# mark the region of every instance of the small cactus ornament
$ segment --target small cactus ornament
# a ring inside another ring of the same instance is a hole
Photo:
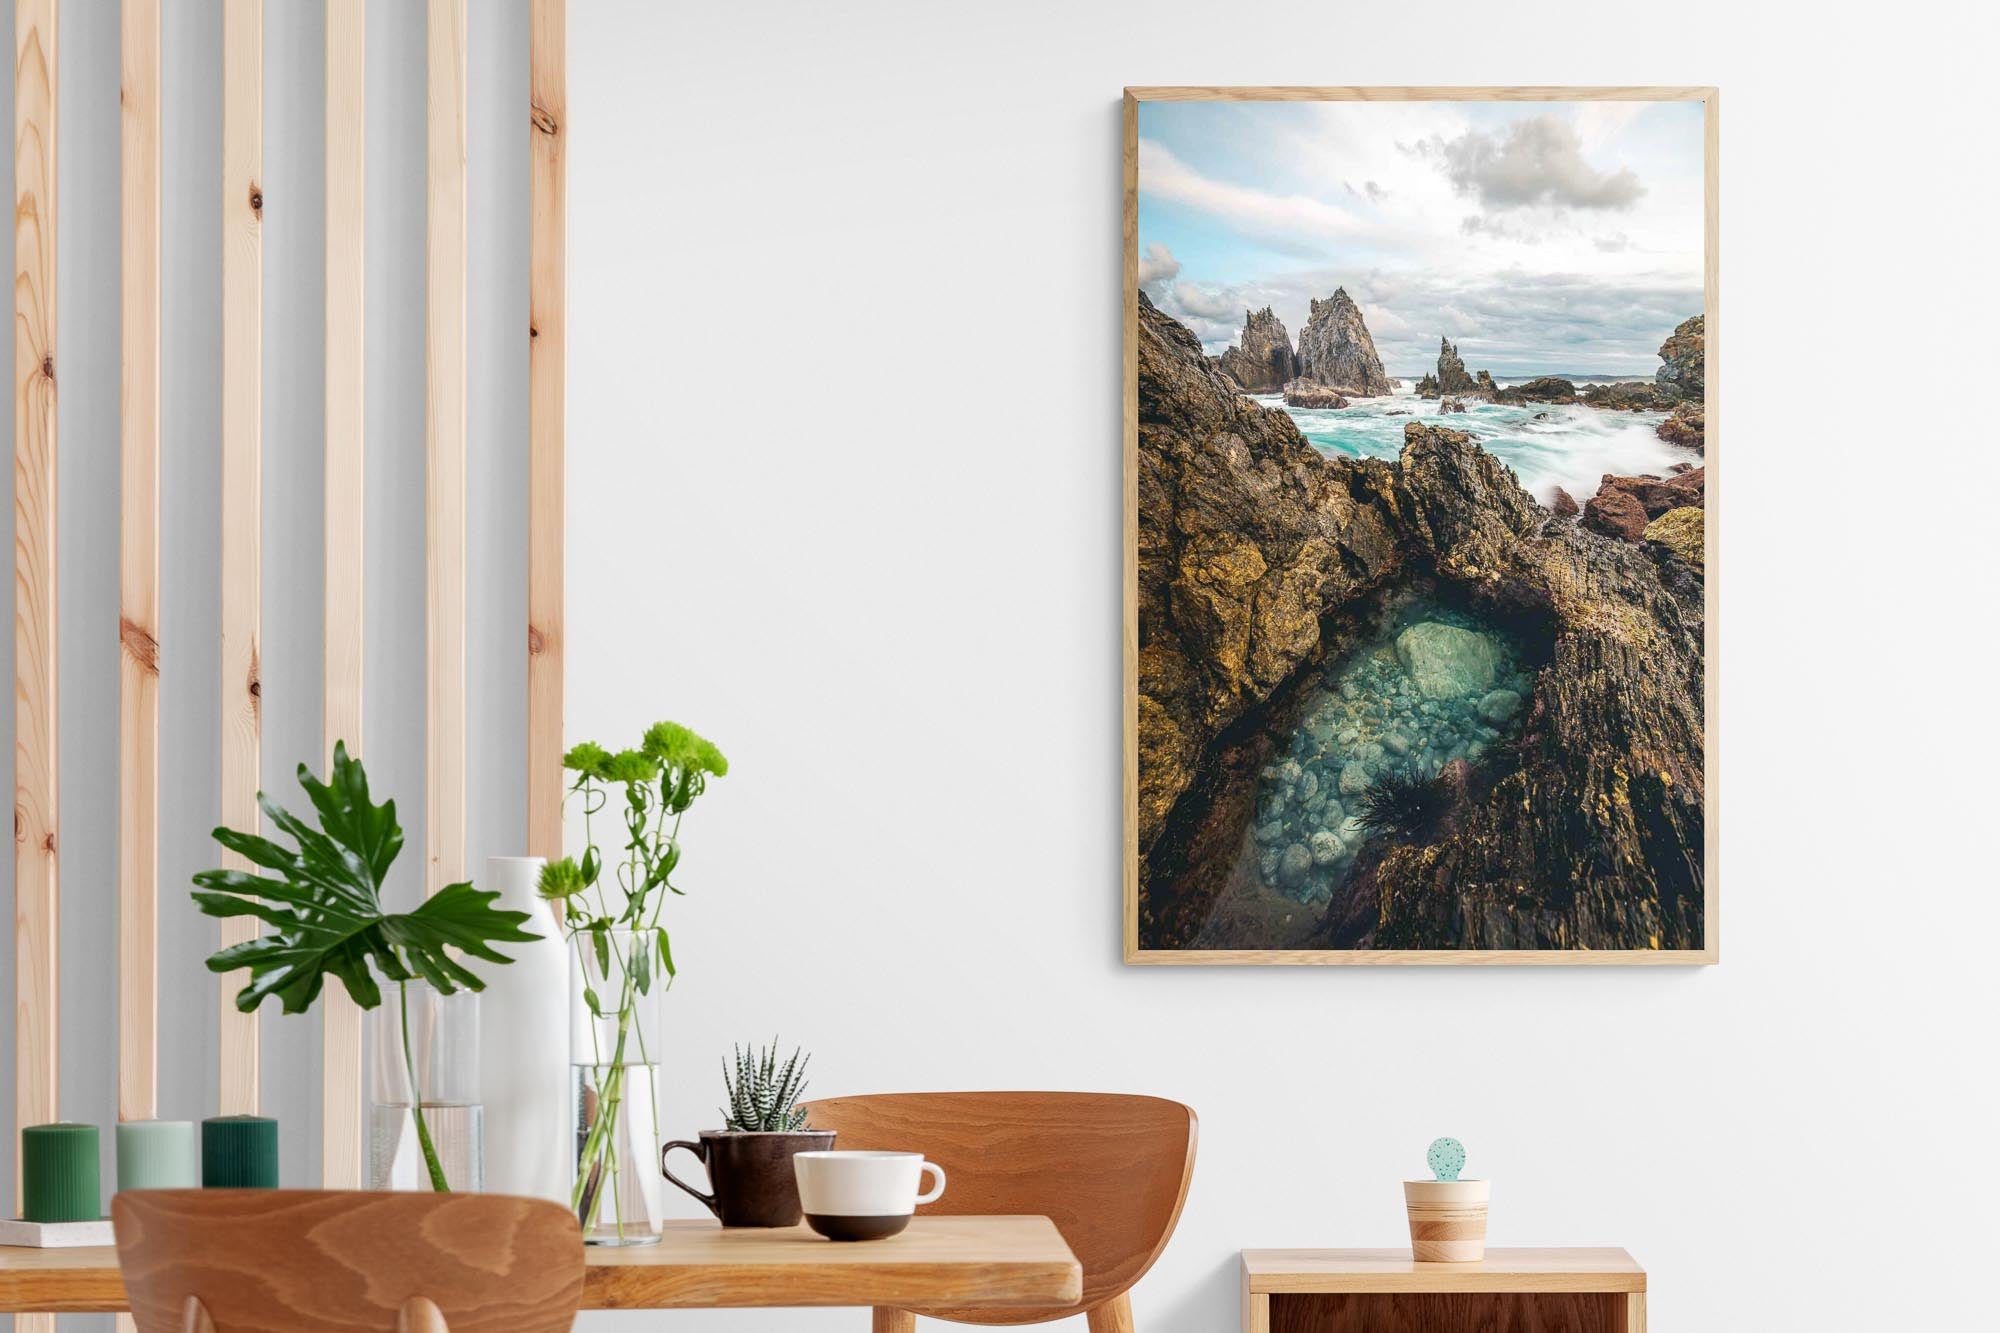
[[[1465,1162],[1465,1149],[1457,1139],[1442,1136],[1431,1143],[1427,1151],[1427,1161],[1437,1181],[1457,1181]]]

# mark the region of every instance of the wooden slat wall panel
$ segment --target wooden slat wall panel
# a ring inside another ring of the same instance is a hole
[[[363,717],[364,471],[365,0],[326,0],[326,243],[324,748],[329,765],[335,742],[344,742],[351,754],[361,754]],[[327,1188],[357,1188],[363,1184],[365,1129],[362,1114],[362,1012],[337,984],[323,992],[322,1177]]]
[[[242,830],[256,830],[261,741],[260,609],[261,593],[261,292],[263,0],[225,0],[223,14],[222,278],[221,717],[221,815],[223,824]],[[242,975],[234,973],[221,979],[220,1107],[223,1114],[255,1113],[260,1103],[257,1016],[237,1013],[233,1003]],[[255,920],[240,918],[222,922],[224,944],[251,937]],[[224,864],[248,869],[242,859],[225,855]]]
[[[467,378],[466,280],[467,265],[466,10],[464,0],[430,0],[428,13],[427,448],[427,837],[426,888],[428,893],[465,877],[466,865],[466,466]]]
[[[564,458],[566,277],[566,0],[530,0],[531,180],[529,406],[528,851],[552,859],[562,854],[564,671]]]
[[[123,0],[121,23],[121,383],[119,826],[119,1117],[128,1121],[157,1115],[159,489],[161,252],[160,245],[160,0]]]
[[[58,967],[56,519],[56,125],[58,57],[56,0],[17,0],[15,80],[14,478],[15,566],[15,933],[16,999],[13,1029],[17,1126],[58,1119]],[[15,1333],[54,1333],[53,1315],[18,1315]]]

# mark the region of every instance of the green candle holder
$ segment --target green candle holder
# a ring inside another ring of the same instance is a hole
[[[96,1125],[63,1122],[23,1127],[20,1140],[23,1219],[30,1222],[69,1222],[96,1221],[103,1216],[99,1169],[99,1139]]]

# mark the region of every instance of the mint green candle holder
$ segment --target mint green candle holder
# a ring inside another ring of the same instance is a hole
[[[99,1135],[96,1125],[61,1122],[23,1127],[20,1138],[23,1221],[48,1223],[94,1221],[103,1218],[99,1165]]]
[[[117,1186],[120,1191],[141,1189],[192,1188],[201,1185],[200,1151],[196,1125],[190,1121],[141,1120],[121,1122],[115,1128],[117,1155]]]

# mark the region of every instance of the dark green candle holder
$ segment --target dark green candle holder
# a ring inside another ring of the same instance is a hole
[[[206,1188],[278,1188],[279,1179],[278,1121],[266,1117],[244,1115],[212,1117],[202,1122],[202,1185]]]
[[[99,1135],[96,1125],[63,1122],[24,1127],[20,1133],[23,1220],[44,1223],[94,1221],[103,1216],[99,1169]]]

